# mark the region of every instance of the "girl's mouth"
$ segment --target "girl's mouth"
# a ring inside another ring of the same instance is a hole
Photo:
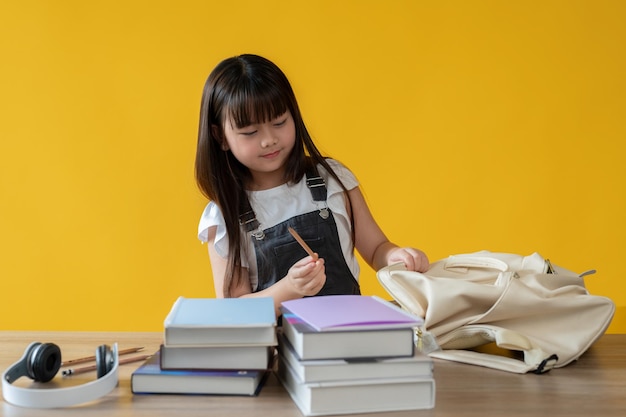
[[[275,151],[267,154],[263,154],[261,158],[272,159],[279,155],[280,151],[278,150]]]

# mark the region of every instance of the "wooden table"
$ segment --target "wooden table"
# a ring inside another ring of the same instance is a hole
[[[604,335],[578,362],[542,375],[528,374],[520,375],[468,365],[435,360],[435,375],[437,387],[435,408],[431,410],[368,414],[362,416],[388,415],[392,417],[461,416],[544,416],[552,417],[567,416],[601,417],[626,415],[626,335]],[[41,410],[16,407],[3,401],[0,405],[0,415],[17,417],[34,416],[150,416],[174,416],[178,417],[197,416],[235,416],[300,417],[301,413],[272,374],[258,397],[159,395],[133,395],[130,390],[130,375],[139,363],[120,365],[120,384],[112,393],[93,403],[66,409]],[[120,349],[143,345],[147,354],[156,351],[162,339],[162,333],[17,332],[0,330],[0,370],[4,370],[22,356],[25,347],[32,341],[53,342],[59,345],[65,359],[92,355],[96,347],[103,343],[111,344],[117,342]],[[94,372],[73,376],[71,380],[58,378],[52,384],[80,383],[95,379]]]

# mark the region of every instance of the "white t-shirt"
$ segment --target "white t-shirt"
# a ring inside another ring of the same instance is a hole
[[[286,184],[267,190],[247,192],[251,206],[263,230],[274,226],[295,216],[318,210],[326,206],[323,202],[314,202],[306,182],[304,175],[299,183],[292,185]],[[341,186],[333,179],[323,167],[318,166],[319,175],[325,180],[327,188],[327,206],[333,213],[337,227],[342,250],[346,262],[354,277],[358,279],[360,268],[352,250],[350,221],[346,208],[346,204]],[[217,254],[225,259],[228,255],[228,238],[222,213],[215,203],[211,201],[206,207],[199,221],[198,236],[201,241],[206,242],[209,228],[217,226],[214,245]],[[242,248],[242,266],[248,268],[250,280],[254,291],[257,286],[257,265],[254,247],[250,238],[241,243],[247,248]],[[358,182],[355,177],[345,166],[334,160],[328,158],[328,162],[348,190],[358,187]]]

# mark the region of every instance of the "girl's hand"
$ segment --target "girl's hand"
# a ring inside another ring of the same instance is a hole
[[[429,261],[427,255],[423,252],[421,250],[409,247],[402,248],[398,247],[393,249],[388,253],[387,262],[388,265],[401,262],[405,264],[408,271],[425,272],[429,267]]]
[[[324,260],[320,258],[314,260],[311,256],[307,256],[293,265],[288,272],[286,278],[290,283],[293,289],[301,296],[312,296],[317,294],[322,288],[326,280]]]

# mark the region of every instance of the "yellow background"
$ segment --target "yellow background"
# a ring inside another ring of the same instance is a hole
[[[528,254],[535,251],[576,272],[596,267],[598,273],[586,280],[590,292],[611,297],[619,308],[609,332],[626,332],[624,267],[626,194],[624,169],[626,97],[626,2],[618,1],[289,1],[217,1],[25,0],[0,3],[0,320],[2,329],[158,331],[175,298],[214,296],[207,250],[196,238],[197,221],[206,202],[195,187],[193,167],[201,90],[208,72],[224,57],[249,52],[265,55],[282,67],[291,80],[311,132],[322,150],[349,165],[361,181],[372,211],[392,241],[425,249],[432,260],[481,249]],[[364,294],[386,295],[366,265],[361,276]]]

